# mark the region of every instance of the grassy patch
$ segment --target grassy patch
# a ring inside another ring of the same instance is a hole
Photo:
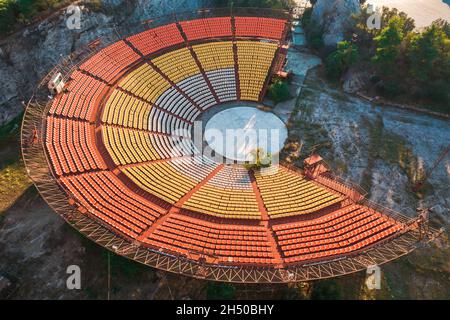
[[[300,137],[303,142],[303,150],[307,151],[311,151],[313,149],[315,153],[322,154],[326,152],[329,152],[332,147],[332,141],[328,134],[327,130],[324,129],[321,124],[302,119],[294,121],[293,126],[298,132]],[[309,153],[304,155],[309,157]]]
[[[24,164],[20,157],[20,138],[19,140],[20,125],[23,114],[21,114],[6,124],[0,127],[0,214],[10,207],[32,184],[29,178],[28,178]]]
[[[0,171],[0,214],[9,208],[28,188],[31,184],[31,182],[27,175],[23,162],[19,161],[15,163],[8,165]]]

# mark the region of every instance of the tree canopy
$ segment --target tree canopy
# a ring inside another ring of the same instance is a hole
[[[346,40],[338,43],[335,49],[330,52],[324,52],[318,34],[318,29],[313,27],[308,18],[310,13],[306,14],[304,18],[305,31],[311,47],[323,55],[328,77],[338,80],[350,69],[365,70],[371,76],[373,89],[379,94],[404,101],[408,100],[419,101],[425,106],[441,112],[450,113],[449,97],[450,87],[450,23],[441,19],[435,21],[427,28],[420,30],[415,29],[415,24],[414,20],[396,9],[382,8],[381,13],[381,29],[369,28],[366,22],[372,13],[368,11],[368,6],[363,6],[361,12],[352,17],[353,27],[346,35]]]
[[[336,79],[340,78],[344,72],[346,72],[348,68],[358,60],[359,54],[358,47],[350,42],[346,41],[338,42],[337,50],[331,53],[326,59],[325,64],[328,76],[331,78]]]
[[[0,34],[6,34],[11,31],[12,31],[15,26],[19,24],[26,24],[31,20],[37,15],[42,12],[56,7],[60,4],[64,2],[70,2],[66,0],[0,0]]]
[[[372,59],[380,68],[381,72],[386,73],[391,73],[394,71],[393,67],[397,60],[400,53],[400,45],[404,37],[404,33],[403,29],[404,25],[404,20],[399,16],[394,16],[389,22],[386,27],[382,29],[381,33],[377,36],[374,39],[376,45],[376,49],[375,54]]]

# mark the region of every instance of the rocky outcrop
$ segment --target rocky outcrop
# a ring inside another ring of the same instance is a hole
[[[342,79],[342,87],[345,93],[355,93],[363,89],[369,85],[370,81],[370,74],[366,71],[359,70],[352,68],[350,68],[345,74]]]
[[[103,0],[99,11],[93,12],[86,7],[82,7],[81,22],[81,28],[72,30],[67,27],[68,14],[65,9],[58,12],[39,24],[28,28],[0,42],[0,73],[1,77],[0,86],[0,125],[2,125],[20,113],[23,109],[23,105],[30,97],[39,80],[61,59],[80,47],[99,37],[114,37],[116,33],[115,28],[132,32],[132,28],[135,24],[137,30],[140,25],[140,21],[173,13],[192,10],[207,5],[206,0]]]
[[[359,13],[361,9],[359,0],[318,0],[314,6],[311,18],[323,31],[323,38],[325,46],[335,46],[337,42],[342,41],[345,33],[351,25],[351,20],[350,18],[352,14]]]

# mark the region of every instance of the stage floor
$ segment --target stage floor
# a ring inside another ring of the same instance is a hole
[[[265,152],[270,152],[272,156],[277,155],[283,147],[288,134],[286,126],[281,119],[271,112],[266,112],[253,107],[249,107],[235,106],[219,112],[210,118],[205,127],[204,135],[204,139],[213,150],[219,154],[231,160],[244,161],[252,161],[254,157],[256,148],[260,148]]]

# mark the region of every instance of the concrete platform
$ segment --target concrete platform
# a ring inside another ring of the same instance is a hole
[[[255,148],[262,148],[265,152],[269,152],[273,155],[277,155],[283,147],[284,143],[287,138],[287,128],[281,119],[271,112],[266,112],[253,107],[247,107],[237,106],[233,108],[228,108],[216,114],[210,118],[205,127],[204,138],[208,145],[219,154],[229,159],[239,161],[252,161],[254,154]]]

